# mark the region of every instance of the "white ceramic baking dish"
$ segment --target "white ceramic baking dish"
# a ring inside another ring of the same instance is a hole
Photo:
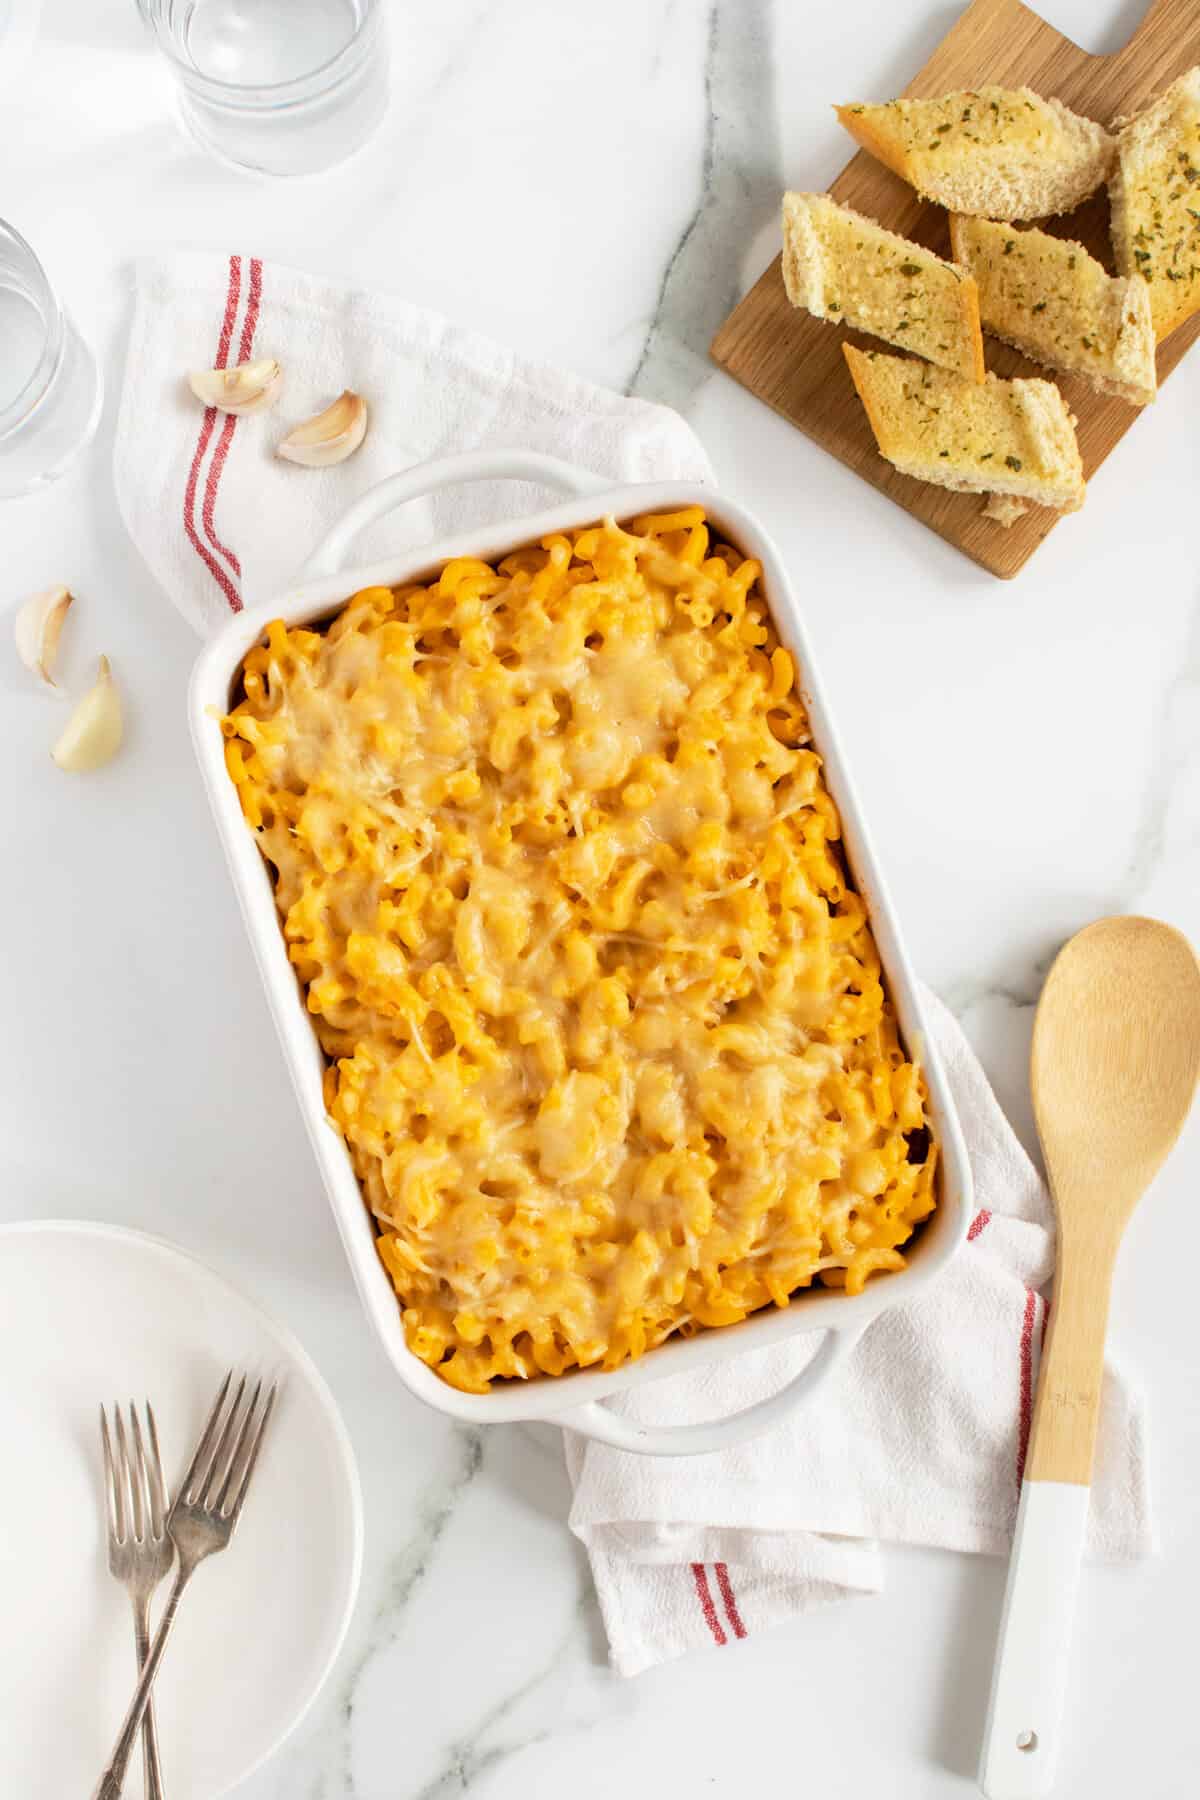
[[[362,1300],[391,1363],[411,1391],[439,1410],[471,1424],[551,1419],[623,1449],[670,1455],[711,1451],[756,1434],[804,1401],[844,1357],[863,1330],[887,1307],[911,1300],[941,1272],[964,1239],[970,1212],[970,1172],[961,1133],[878,865],[868,838],[780,554],[757,521],[741,507],[700,485],[671,483],[611,487],[598,477],[532,452],[470,453],[416,467],[379,484],[356,503],[314,553],[296,585],[261,607],[235,615],[198,658],[190,689],[191,731],[221,838],[302,1111]],[[585,1371],[498,1385],[486,1395],[468,1395],[447,1385],[406,1347],[396,1295],[377,1255],[373,1224],[342,1141],[326,1118],[322,1095],[323,1058],[285,949],[269,877],[226,771],[218,716],[227,709],[243,656],[274,617],[299,625],[329,617],[361,586],[393,585],[432,575],[453,555],[493,560],[552,531],[581,527],[610,514],[618,519],[702,503],[718,532],[762,564],[764,588],[780,638],[796,659],[813,735],[843,822],[845,847],[858,888],[865,898],[905,1043],[923,1060],[941,1155],[939,1207],[912,1244],[904,1270],[872,1279],[859,1297],[828,1290],[802,1293],[787,1309],[766,1308],[741,1323],[666,1342],[617,1372]],[[815,1355],[789,1385],[732,1416],[694,1425],[643,1427],[604,1403],[628,1388],[819,1329],[826,1334]],[[516,479],[571,496],[549,510],[464,534],[367,567],[347,567],[356,534],[402,503],[458,482]]]

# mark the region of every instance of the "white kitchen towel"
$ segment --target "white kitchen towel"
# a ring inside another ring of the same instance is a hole
[[[932,994],[926,1000],[970,1152],[976,1204],[967,1244],[927,1294],[880,1316],[839,1370],[791,1420],[736,1450],[679,1459],[632,1455],[565,1433],[568,1468],[574,1488],[570,1525],[588,1550],[615,1666],[627,1676],[701,1646],[723,1646],[818,1605],[882,1587],[881,1541],[992,1553],[1007,1550],[1014,1522],[1047,1311],[1045,1291],[1053,1266],[1052,1210],[1046,1188],[1001,1111],[962,1030]],[[1153,1549],[1141,1403],[1118,1369],[1106,1368],[1088,1540],[1093,1557],[1122,1562]],[[801,1339],[634,1390],[616,1403],[628,1415],[653,1423],[685,1423],[731,1413],[783,1386],[810,1357],[816,1345]]]
[[[345,287],[247,255],[182,254],[140,261],[115,450],[116,491],[126,527],[162,586],[199,632],[209,634],[240,607],[269,599],[293,579],[307,554],[351,503],[381,478],[429,458],[470,450],[514,448],[546,452],[618,482],[712,478],[705,454],[687,424],[669,409],[627,398],[535,362],[391,296]],[[466,485],[405,506],[361,539],[362,561],[545,505],[545,491],[512,482]],[[361,451],[335,469],[311,470],[279,460],[272,451],[289,426],[319,411],[347,387],[364,395],[370,410],[370,430]],[[280,401],[265,414],[240,419],[201,407],[186,386],[187,371],[274,356],[284,368]]]

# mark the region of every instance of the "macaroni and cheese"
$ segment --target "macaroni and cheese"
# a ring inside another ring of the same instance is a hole
[[[359,591],[325,629],[272,626],[243,662],[244,696],[224,721],[228,769],[273,875],[285,939],[327,1059],[326,1108],[344,1138],[377,1225],[379,1253],[399,1295],[408,1345],[450,1384],[481,1393],[495,1377],[527,1377],[635,1358],[673,1333],[729,1324],[818,1282],[857,1293],[873,1273],[902,1267],[901,1247],[935,1206],[935,1156],[921,1071],[902,1048],[863,901],[847,880],[838,827],[788,652],[777,643],[755,564],[712,536],[701,507],[554,535],[497,563],[455,559],[431,582]]]

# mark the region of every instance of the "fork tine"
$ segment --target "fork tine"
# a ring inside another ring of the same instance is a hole
[[[129,1410],[134,1451],[133,1466],[137,1521],[137,1535],[139,1543],[145,1543],[150,1535],[158,1535],[153,1532],[152,1517],[153,1508],[150,1496],[150,1485],[143,1439],[136,1407],[131,1400]]]
[[[246,1453],[251,1442],[251,1430],[262,1389],[261,1378],[256,1384],[243,1419],[225,1474],[224,1480],[213,1504],[218,1512],[224,1514],[226,1501],[234,1482],[236,1472],[239,1482]]]
[[[217,1483],[226,1468],[231,1445],[236,1443],[239,1412],[247,1378],[243,1375],[240,1379],[222,1429],[196,1494],[191,1496],[203,1506],[208,1506]]]
[[[128,1478],[132,1504],[131,1512],[134,1541],[139,1544],[145,1542],[146,1520],[144,1461],[138,1454],[140,1446],[140,1434],[137,1429],[134,1407],[131,1401],[129,1405],[130,1431],[127,1435],[125,1449]]]
[[[103,1454],[106,1479],[106,1496],[105,1509],[110,1537],[115,1542],[122,1542],[124,1538],[124,1517],[121,1493],[117,1478],[107,1418],[106,1409],[101,1405],[100,1418]]]
[[[220,1387],[190,1464],[177,1492],[177,1497],[188,1500],[193,1499],[193,1484],[202,1460],[206,1455],[220,1416],[233,1373],[232,1368],[226,1374]]]
[[[278,1383],[273,1383],[257,1426],[255,1437],[251,1445],[240,1487],[233,1505],[231,1517],[235,1525],[237,1521],[253,1474],[269,1420],[277,1397]]]
[[[140,1498],[131,1463],[121,1407],[117,1404],[114,1408],[114,1415],[122,1525],[122,1538],[126,1538],[125,1521],[128,1516],[129,1535],[140,1539]],[[127,1516],[126,1511],[127,1501],[129,1508]]]
[[[149,1400],[145,1403],[148,1431],[151,1512],[155,1538],[161,1538],[164,1534],[166,1518],[170,1510],[168,1488],[164,1477],[155,1416]]]

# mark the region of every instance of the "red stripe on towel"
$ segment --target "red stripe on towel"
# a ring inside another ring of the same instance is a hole
[[[205,533],[210,542],[226,559],[240,582],[241,564],[235,553],[228,548],[218,536],[215,529],[214,512],[218,487],[237,422],[237,416],[228,414],[224,418],[221,433],[209,468],[202,514]],[[240,595],[230,603],[234,610],[241,610]]]
[[[242,572],[239,558],[220,539],[216,533],[214,515],[217,494],[237,422],[237,415],[225,415],[221,433],[209,468],[202,517],[206,535],[214,547],[224,555],[240,582]],[[250,277],[247,307],[237,354],[237,364],[250,360],[261,305],[262,283],[262,259],[252,258],[250,262]],[[228,340],[223,338],[223,355],[228,356]],[[241,610],[240,593],[234,610]],[[223,367],[227,364],[221,359],[216,366]]]
[[[741,1619],[726,1563],[718,1562],[713,1566],[727,1617],[736,1637],[740,1639],[747,1636],[746,1627]]]
[[[216,359],[213,367],[222,369],[228,366],[228,356],[240,297],[241,277],[241,257],[233,254],[230,258],[230,277],[226,308],[221,328]]]
[[[727,1636],[718,1616],[710,1588],[705,1565],[701,1563],[692,1563],[691,1568],[697,1594],[703,1615],[717,1645],[724,1646],[727,1642]]]
[[[214,431],[217,417],[216,408],[205,409],[185,489],[183,512],[184,529],[189,541],[218,584],[234,611],[241,610],[241,600],[227,573],[200,538],[195,525],[194,509],[200,468]],[[231,255],[226,304],[219,339],[217,368],[226,365],[241,289],[241,258]]]
[[[1032,1415],[1033,1384],[1032,1377],[1032,1344],[1037,1302],[1037,1294],[1027,1287],[1019,1350],[1020,1360],[1017,1471],[1018,1488],[1023,1479]]]
[[[967,1242],[972,1241],[980,1235],[990,1221],[992,1215],[990,1210],[985,1208],[978,1212],[970,1225],[967,1235]]]

